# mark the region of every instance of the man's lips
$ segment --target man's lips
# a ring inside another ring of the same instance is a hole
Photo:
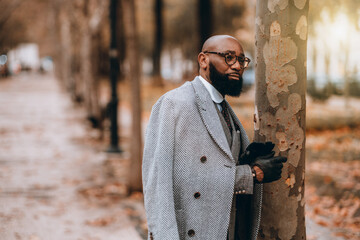
[[[228,74],[228,77],[234,79],[240,79],[240,74],[234,73],[230,74]]]

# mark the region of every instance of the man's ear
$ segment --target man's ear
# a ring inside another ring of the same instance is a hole
[[[209,62],[209,59],[207,55],[202,52],[200,53],[199,53],[198,57],[198,61],[200,68],[206,70],[208,66]]]

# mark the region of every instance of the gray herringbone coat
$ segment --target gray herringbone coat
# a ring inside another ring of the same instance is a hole
[[[262,194],[262,188],[261,184],[255,184],[253,192],[253,185],[248,165],[236,166],[235,159],[232,154],[214,104],[207,90],[197,77],[192,82],[188,82],[162,96],[153,107],[146,133],[143,161],[143,180],[144,198],[150,239],[161,240],[177,240],[188,239],[211,240],[226,240],[232,203],[235,190],[246,189],[247,193],[253,193],[253,198],[252,239],[256,239],[260,218],[260,210]],[[249,142],[245,132],[241,124],[229,106],[230,113],[241,131],[241,148],[245,149]]]

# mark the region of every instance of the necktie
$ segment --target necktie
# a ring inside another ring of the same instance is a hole
[[[222,108],[221,112],[225,120],[230,131],[230,134],[232,134],[232,128],[230,120],[230,117],[228,111],[227,105],[225,101],[225,100],[220,103],[220,104]]]

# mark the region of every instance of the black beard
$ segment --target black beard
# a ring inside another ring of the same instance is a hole
[[[212,63],[210,61],[210,69],[209,67],[210,76],[209,76],[213,86],[224,96],[227,95],[234,97],[236,97],[240,96],[242,90],[243,80],[242,76],[240,74],[239,79],[240,80],[235,80],[229,79],[229,78],[227,74],[223,74],[216,70],[216,69]]]

